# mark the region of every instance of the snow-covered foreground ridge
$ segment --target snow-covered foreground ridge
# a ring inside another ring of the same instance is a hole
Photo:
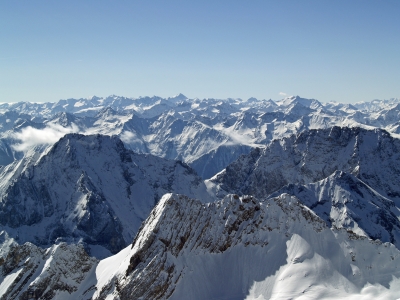
[[[133,243],[119,253],[98,263],[83,254],[71,256],[71,251],[81,251],[74,246],[59,245],[48,249],[45,253],[35,250],[34,246],[26,245],[10,253],[10,262],[1,266],[4,282],[8,281],[8,288],[2,285],[0,291],[5,298],[11,295],[16,298],[26,295],[41,297],[47,293],[56,299],[252,299],[333,299],[349,297],[353,299],[395,299],[400,297],[400,251],[389,243],[383,243],[359,236],[351,231],[330,229],[316,214],[292,196],[285,194],[261,202],[250,196],[229,195],[222,200],[207,204],[176,194],[165,194],[143,224]],[[61,260],[48,261],[48,253],[58,251],[60,257],[70,260],[67,265],[55,266]],[[30,271],[37,279],[24,281]],[[29,259],[22,254],[31,251]],[[66,283],[65,275],[70,279]]]

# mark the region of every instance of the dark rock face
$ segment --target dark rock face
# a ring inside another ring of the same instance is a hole
[[[50,217],[54,212],[54,207],[49,194],[47,187],[44,182],[41,182],[36,186],[26,174],[22,174],[18,180],[11,183],[7,189],[4,197],[0,204],[0,225],[7,225],[13,228],[23,225],[31,226],[30,225],[38,223],[45,217]]]
[[[222,145],[216,149],[209,152],[209,153],[202,156],[198,159],[190,163],[190,166],[197,171],[198,174],[204,179],[210,178],[222,170],[231,163],[236,160],[239,156],[247,154],[253,149],[249,146],[243,145],[236,145],[226,146]]]
[[[338,171],[327,178],[317,182],[305,185],[295,184],[289,184],[270,196],[275,197],[283,193],[287,193],[296,196],[300,201],[311,209],[331,227],[338,228],[344,228],[375,240],[378,239],[384,242],[390,242],[400,249],[400,213],[394,202],[380,195],[362,181],[353,175]]]
[[[385,130],[367,130],[359,128],[334,127],[330,129],[307,131],[283,140],[275,140],[264,149],[255,149],[249,154],[240,158],[231,164],[212,181],[222,189],[229,193],[250,194],[260,197],[264,197],[291,183],[305,184],[321,180],[329,176],[337,170],[352,174],[372,187],[382,195],[391,199],[400,204],[400,159],[400,142],[392,137]]]
[[[65,292],[69,294],[77,291],[79,286],[86,277],[91,268],[97,263],[96,259],[89,257],[81,245],[68,245],[64,243],[52,246],[50,249],[46,250],[39,248],[32,244],[28,243],[21,245],[12,247],[8,253],[3,264],[0,264],[0,269],[1,275],[6,276],[14,272],[18,272],[17,276],[7,288],[1,299],[54,299],[58,292]]]
[[[116,253],[126,245],[122,233],[122,226],[114,212],[101,192],[97,191],[96,187],[92,184],[89,177],[84,172],[78,182],[78,189],[82,194],[86,195],[86,209],[82,215],[75,217],[73,221],[76,222],[76,227],[79,231],[80,235],[84,237],[84,241],[90,244],[96,244],[104,246],[109,249],[112,253]],[[71,233],[74,235],[77,233]]]

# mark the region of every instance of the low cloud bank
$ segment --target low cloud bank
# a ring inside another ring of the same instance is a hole
[[[20,141],[20,143],[15,144],[12,146],[14,150],[23,152],[35,146],[42,145],[50,145],[55,143],[62,137],[66,134],[70,133],[74,133],[78,132],[78,127],[74,124],[70,127],[65,128],[60,125],[50,124],[45,128],[39,129],[30,126],[22,129],[21,132],[14,133],[14,138]]]

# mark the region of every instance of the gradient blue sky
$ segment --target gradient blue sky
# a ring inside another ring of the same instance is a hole
[[[79,1],[0,1],[0,102],[29,101],[56,101],[60,99],[99,96],[118,95],[132,97],[156,95],[166,97],[181,93],[189,97],[239,98],[282,99],[283,94],[314,98],[324,102],[332,100],[351,103],[366,100],[400,97],[400,1],[370,1],[366,0],[334,1],[317,0],[313,1],[217,1]]]

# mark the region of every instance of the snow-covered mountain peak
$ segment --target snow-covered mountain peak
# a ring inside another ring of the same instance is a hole
[[[102,256],[109,251],[115,253],[131,241],[141,223],[163,194],[170,192],[177,192],[209,201],[210,197],[203,182],[190,167],[180,162],[165,160],[151,155],[137,154],[126,149],[120,139],[115,136],[68,134],[58,141],[36,164],[25,167],[23,163],[17,168],[9,168],[0,175],[4,178],[15,178],[16,180],[6,182],[1,191],[0,221],[1,225],[15,228],[10,231],[11,237],[18,237],[19,242],[29,241],[41,245],[46,246],[58,239],[68,242],[75,242],[82,239],[87,245],[92,254]],[[100,249],[108,249],[102,254],[96,253]]]
[[[245,102],[250,103],[255,103],[260,102],[258,99],[254,97],[252,97],[248,98]]]
[[[284,111],[287,115],[305,116],[309,115],[313,110],[308,107],[310,106],[306,106],[299,102],[295,101],[291,103],[290,103]]]
[[[289,183],[298,183],[302,184],[314,182],[325,178],[337,170],[355,174],[360,179],[375,189],[382,195],[398,202],[400,201],[400,189],[397,183],[400,179],[400,141],[392,137],[388,132],[379,129],[369,130],[360,128],[334,127],[328,129],[307,131],[282,140],[276,140],[272,142],[263,149],[256,149],[246,156],[241,157],[216,176],[209,181],[209,185],[216,184],[219,191],[223,190],[240,194],[250,194],[260,197],[271,194]]]
[[[114,153],[118,154],[122,154],[122,156],[129,156],[128,152],[119,138],[115,136],[106,136],[98,134],[89,136],[76,133],[70,133],[72,134],[67,134],[58,141],[52,148],[49,153],[49,155],[45,158],[53,161],[54,157],[48,157],[53,156],[57,157],[59,156],[64,157],[68,155],[70,159],[64,161],[67,163],[72,160],[81,159],[87,160],[89,157],[77,155],[79,153],[90,153],[92,159],[100,159],[99,155],[106,157],[111,157],[115,156]]]
[[[184,95],[181,93],[178,94],[172,97],[169,97],[168,100],[174,102],[176,102],[185,101],[189,99]]]
[[[94,95],[89,97],[88,96],[87,100],[95,101],[100,99],[102,98]]]
[[[120,113],[116,111],[111,107],[107,106],[99,110],[97,114],[95,116],[96,119],[101,119],[103,120],[111,118],[115,118],[120,115],[126,115],[126,113]]]
[[[46,122],[47,126],[49,124],[56,124],[60,125],[64,127],[68,127],[75,126],[77,118],[76,119],[75,115],[65,112],[61,112],[57,114],[52,118]]]

